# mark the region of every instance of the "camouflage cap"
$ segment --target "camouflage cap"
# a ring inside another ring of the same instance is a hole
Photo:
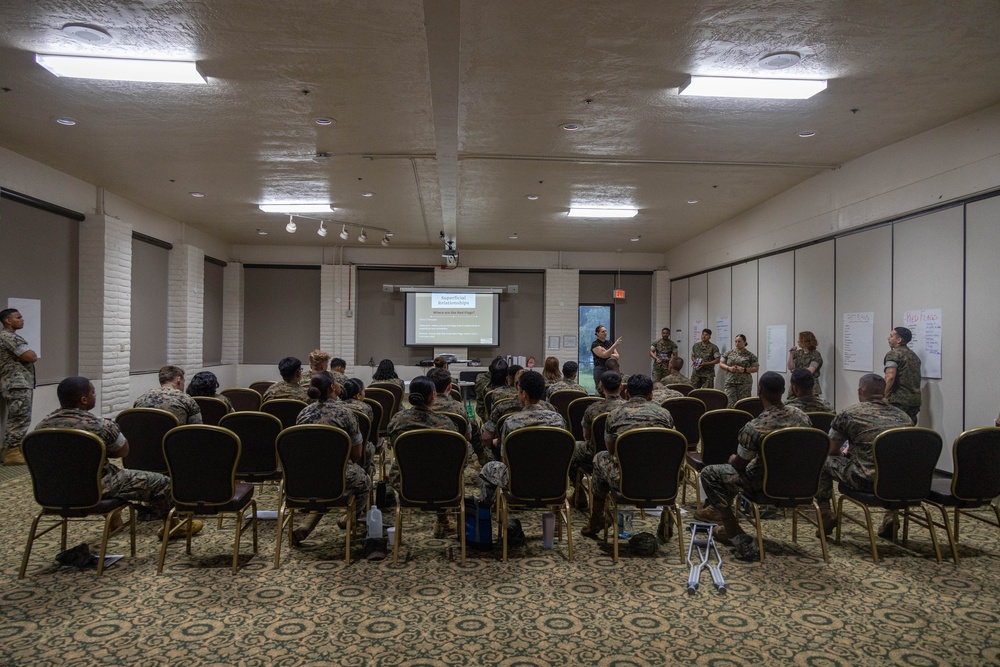
[[[657,538],[654,534],[647,532],[641,532],[634,535],[629,539],[628,543],[630,551],[638,556],[651,556],[657,553],[659,546]]]

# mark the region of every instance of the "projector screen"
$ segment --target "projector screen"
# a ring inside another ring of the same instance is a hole
[[[487,293],[437,291],[433,292],[406,292],[406,323],[405,346],[499,346],[499,294]]]

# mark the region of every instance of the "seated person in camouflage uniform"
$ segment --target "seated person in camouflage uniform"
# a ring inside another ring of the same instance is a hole
[[[467,417],[464,405],[451,396],[452,382],[451,374],[446,369],[434,368],[427,374],[427,378],[434,384],[436,397],[431,407],[432,411],[440,413],[444,412],[456,414]],[[470,443],[480,465],[486,464],[490,457],[482,443],[482,436],[478,423],[469,420],[465,436]]]
[[[196,397],[208,397],[220,400],[228,406],[228,412],[235,412],[234,408],[227,397],[218,393],[219,383],[215,374],[209,371],[203,371],[195,374],[188,386],[186,392],[189,396]]]
[[[183,369],[172,365],[168,365],[160,368],[158,376],[160,387],[146,392],[136,400],[133,407],[140,408],[154,408],[168,411],[175,415],[181,425],[188,424],[202,424],[201,410],[192,397],[184,393],[185,375]]]
[[[659,382],[654,382],[653,387],[653,391],[651,401],[661,406],[664,401],[673,398],[684,397],[684,394],[678,391],[666,387]]]
[[[475,412],[481,422],[485,423],[489,418],[485,408],[485,397],[489,392],[506,384],[507,361],[498,355],[490,364],[487,372],[478,375],[474,384],[474,392],[476,400]]]
[[[605,429],[605,440],[606,450],[597,452],[594,457],[593,504],[587,524],[581,530],[581,534],[595,539],[606,524],[605,507],[607,497],[612,489],[620,490],[621,485],[620,468],[614,455],[617,438],[628,430],[639,428],[654,427],[673,429],[674,423],[669,411],[650,401],[653,383],[650,376],[635,374],[630,377],[627,386],[629,398],[609,412]],[[669,537],[670,523],[663,512],[657,532],[664,540]]]
[[[603,400],[592,402],[585,411],[582,417],[582,424],[583,441],[576,441],[576,446],[569,472],[569,478],[574,481],[581,464],[592,462],[598,450],[597,444],[594,438],[593,427],[594,420],[600,415],[611,412],[614,408],[623,404],[624,400],[621,394],[621,375],[615,371],[605,371],[600,380],[602,390]],[[586,499],[581,493],[580,497],[574,496],[572,502],[575,507],[584,508]],[[603,440],[600,449],[604,448]]]
[[[397,412],[390,421],[387,428],[390,441],[393,447],[400,435],[410,431],[424,429],[441,429],[454,432],[458,430],[451,418],[446,415],[434,411],[433,406],[437,395],[433,381],[425,376],[419,376],[410,381],[409,402],[413,408]],[[445,510],[440,510],[437,515],[437,521],[433,534],[437,539],[455,531],[455,526],[451,523]],[[390,468],[388,482],[395,492],[399,495],[399,467],[395,457]],[[435,372],[448,375],[447,371],[436,370]]]
[[[359,378],[348,379],[342,386],[337,383],[340,388],[339,398],[348,408],[365,415],[372,424],[371,432],[372,438],[364,443],[364,462],[362,466],[370,476],[374,477],[375,467],[376,443],[371,440],[378,440],[378,424],[373,423],[374,413],[370,405],[364,401],[364,383]]]
[[[337,427],[345,431],[351,440],[352,446],[346,469],[346,479],[347,489],[353,492],[355,498],[357,518],[362,525],[366,511],[371,484],[371,480],[363,468],[364,456],[364,443],[356,418],[347,405],[338,399],[341,388],[328,376],[321,373],[313,376],[308,393],[308,399],[313,401],[299,413],[295,424],[323,424]],[[323,513],[308,513],[308,524],[293,531],[292,543],[296,546],[306,539],[322,519]],[[346,528],[347,519],[345,515],[337,524],[342,528]]]
[[[492,406],[482,430],[483,445],[494,449],[494,456],[500,443],[496,440],[497,430],[496,425],[504,415],[522,409],[518,397],[517,380],[523,368],[519,364],[508,365],[506,378],[504,386],[492,390]]]
[[[67,377],[57,386],[57,396],[61,407],[40,421],[36,428],[68,428],[79,429],[97,435],[105,443],[107,458],[126,457],[130,447],[115,421],[94,416],[90,411],[96,406],[96,394],[94,386],[86,377]],[[153,472],[120,468],[105,460],[101,475],[102,493],[105,498],[113,498],[142,503],[149,508],[155,517],[162,520],[168,515],[172,502],[169,477]],[[199,519],[191,522],[191,534],[199,533],[203,524]],[[171,527],[171,537],[183,537],[182,533],[173,532],[180,522],[175,518]],[[119,515],[111,526],[120,525],[121,520]],[[158,538],[162,539],[162,528]]]
[[[551,409],[551,405],[542,401],[545,390],[544,380],[539,373],[532,371],[524,371],[518,379],[517,393],[522,409],[508,417],[503,423],[499,437],[501,444],[508,434],[520,428],[531,426],[550,426],[567,429],[566,422],[559,413]],[[490,506],[494,502],[497,487],[506,488],[509,481],[507,465],[501,461],[490,461],[484,465],[480,472],[480,505]]]
[[[829,434],[831,442],[829,455],[821,473],[817,500],[824,518],[824,527],[829,534],[835,524],[836,516],[832,509],[833,480],[837,480],[857,490],[871,492],[875,471],[873,444],[876,437],[881,433],[892,428],[912,426],[911,418],[903,410],[888,403],[884,398],[886,380],[877,374],[866,374],[860,379],[858,389],[858,403],[843,410],[833,420]],[[891,513],[887,511],[880,535],[891,537],[892,528]],[[842,453],[844,443],[849,443],[847,453]]]
[[[737,453],[731,456],[728,463],[706,466],[701,472],[701,481],[707,498],[704,508],[694,512],[693,516],[697,521],[723,524],[715,533],[716,539],[727,543],[744,532],[740,526],[731,506],[734,499],[742,491],[758,491],[762,489],[764,468],[759,458],[760,446],[766,435],[778,429],[792,427],[811,427],[811,423],[806,414],[797,408],[787,406],[782,403],[785,386],[784,378],[776,372],[768,371],[760,376],[757,394],[762,400],[764,408],[760,415],[745,425],[738,435]]]
[[[826,401],[814,393],[815,378],[811,372],[803,367],[792,371],[790,381],[793,398],[785,403],[789,406],[797,407],[804,412],[834,412],[833,407]]]
[[[330,372],[341,387],[349,380],[346,374],[346,368],[347,362],[341,358],[333,358],[330,362]]]
[[[682,384],[692,386],[691,381],[681,373],[684,363],[683,357],[675,356],[670,359],[669,364],[670,373],[662,378],[660,381],[665,387],[671,384]]]
[[[274,383],[264,392],[262,402],[277,399],[292,399],[309,403],[310,400],[307,387],[311,386],[311,381],[304,388],[301,383],[302,373],[302,365],[300,360],[294,357],[285,357],[278,362],[278,369],[283,381]]]
[[[568,361],[562,365],[562,379],[548,386],[546,392],[546,397],[550,399],[554,392],[562,390],[569,390],[586,392],[587,390],[577,382],[577,378],[579,367],[578,363],[574,361]]]
[[[329,373],[330,353],[315,348],[309,355],[309,371],[302,373],[299,381],[300,385],[307,389],[310,385],[312,375],[319,373]]]

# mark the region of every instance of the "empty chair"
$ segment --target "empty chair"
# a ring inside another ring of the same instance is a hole
[[[706,411],[710,410],[723,409],[728,408],[728,397],[725,392],[717,389],[701,388],[691,390],[686,396],[696,398],[702,401],[706,407]],[[689,447],[692,442],[689,441]]]
[[[690,450],[696,450],[699,443],[699,422],[702,416],[706,411],[706,405],[699,399],[689,396],[668,399],[660,405],[670,412],[676,429],[684,435]],[[727,407],[723,404],[722,408]]]
[[[33,520],[19,570],[19,578],[24,578],[33,544],[40,537],[57,528],[61,531],[61,552],[67,549],[67,527],[69,521],[100,517],[104,524],[97,564],[98,577],[103,573],[105,556],[109,537],[120,529],[111,530],[112,516],[128,508],[131,555],[135,557],[135,515],[131,505],[125,500],[114,498],[103,498],[101,475],[106,458],[106,447],[97,435],[76,429],[64,428],[35,429],[26,435],[22,444],[22,452],[31,477],[35,501],[42,507]],[[39,523],[45,517],[55,518],[55,522],[38,532]]]
[[[274,399],[263,402],[260,411],[273,415],[281,421],[283,428],[288,428],[295,425],[298,415],[307,405],[305,402],[294,399]]]
[[[366,391],[367,396],[372,388],[387,391],[393,396],[393,405],[389,417],[390,418],[401,408],[404,391],[402,386],[393,382],[373,382]]]
[[[257,554],[258,544],[257,509],[254,497],[254,487],[250,484],[236,482],[235,475],[241,452],[241,442],[236,434],[226,428],[204,425],[183,425],[173,429],[164,436],[163,451],[168,465],[173,506],[164,522],[157,572],[162,573],[174,517],[180,518],[180,525],[174,530],[183,533],[195,516],[232,514],[236,515],[232,568],[233,573],[237,573],[240,545],[246,511],[250,509],[253,540],[253,553]],[[186,553],[191,556],[191,535],[187,532]]]
[[[677,391],[685,395],[685,396],[689,395],[693,388],[691,385],[680,383],[673,384],[667,385],[667,388],[672,390]]]
[[[387,435],[387,426],[396,409],[396,399],[394,394],[384,385],[372,385],[365,389],[365,394],[366,402],[369,398],[379,403],[381,407],[381,415],[378,432],[381,437]]]
[[[951,479],[933,479],[926,501],[939,509],[947,532],[954,562],[958,563],[959,523],[961,514],[1000,528],[1000,508],[990,504],[992,499],[1000,495],[1000,428],[990,427],[970,430],[961,434],[953,443],[953,475]],[[995,522],[970,510],[986,507],[994,512]],[[954,523],[949,522],[947,508],[954,508]]]
[[[567,421],[569,423],[568,407],[576,399],[588,397],[588,393],[578,390],[566,389],[553,392],[548,400]]]
[[[879,434],[873,443],[875,474],[872,484],[872,491],[863,491],[852,488],[842,482],[838,483],[840,494],[837,511],[838,516],[836,542],[840,543],[842,522],[846,519],[867,528],[874,562],[879,563],[875,532],[869,507],[877,507],[893,512],[894,529],[899,527],[899,510],[903,510],[906,520],[915,508],[922,508],[925,516],[922,524],[928,526],[937,562],[942,560],[929,509],[923,505],[924,498],[929,494],[934,471],[942,448],[942,437],[930,429],[915,427],[892,428]],[[845,501],[858,506],[864,511],[865,522],[846,515],[843,510]]]
[[[567,410],[567,422],[576,441],[583,441],[582,421],[585,411],[592,403],[604,400],[597,396],[585,396],[577,398],[570,403]]]
[[[243,388],[229,388],[219,392],[228,399],[233,406],[235,411],[259,411],[262,403],[262,394],[253,389]]]
[[[762,563],[765,555],[763,543],[760,505],[792,509],[792,540],[797,542],[797,519],[800,514],[808,521],[817,527],[824,561],[828,563],[828,555],[825,530],[820,509],[815,497],[819,488],[820,476],[829,451],[829,439],[827,434],[817,429],[802,427],[792,427],[775,430],[768,434],[761,443],[760,457],[764,472],[762,490],[753,492],[742,492],[739,496],[752,506],[759,558]],[[810,504],[815,512],[816,519],[813,523],[802,508]]]
[[[383,435],[387,427],[388,418],[384,417],[384,412],[382,404],[373,398],[366,396],[363,400],[371,408],[373,413],[370,438],[375,445],[379,461],[378,466],[380,475],[380,479],[385,480],[387,475],[386,470],[386,452],[387,448]]]
[[[163,454],[162,445],[164,435],[179,424],[176,416],[164,410],[149,408],[133,408],[124,410],[118,414],[115,420],[129,444],[129,454],[122,460],[125,468],[163,473],[167,473],[167,464]]]
[[[507,560],[508,526],[509,513],[513,510],[539,509],[553,511],[556,515],[556,538],[560,535],[561,524],[566,524],[568,547],[568,560],[573,560],[573,535],[570,510],[567,495],[568,472],[575,446],[572,434],[564,429],[546,426],[530,426],[517,429],[508,434],[503,443],[503,458],[508,470],[509,481],[508,488],[499,490],[497,511],[503,543],[503,562]]]
[[[747,397],[749,398],[740,399],[733,407],[735,409],[744,411],[750,414],[754,418],[760,415],[764,408],[762,400],[758,397]]]
[[[403,510],[415,509],[428,512],[457,511],[459,515],[458,530],[461,547],[461,561],[464,565],[466,552],[465,537],[464,470],[467,451],[467,445],[464,435],[447,430],[424,428],[405,432],[398,436],[394,445],[394,452],[399,472],[399,490],[395,521],[395,542],[393,552],[393,562],[397,564],[400,544],[403,538]]]
[[[249,388],[257,392],[262,396],[274,383],[274,381],[255,381],[249,385]]]
[[[356,504],[358,500],[347,486],[346,471],[352,446],[351,438],[344,430],[330,425],[309,424],[293,426],[282,431],[277,440],[277,453],[283,473],[283,490],[279,512],[274,567],[278,567],[280,563],[281,543],[286,532],[291,547],[295,511],[324,514],[336,508],[346,508],[347,524],[345,534],[345,562],[350,562],[351,538],[356,520]]]
[[[750,414],[741,410],[731,409],[723,409],[704,413],[699,421],[699,429],[700,451],[688,451],[685,464],[685,478],[691,480],[694,488],[697,492],[700,474],[704,466],[727,463],[730,456],[736,453],[738,444],[738,434],[752,418]],[[687,487],[685,483],[681,502],[686,502],[686,493]]]
[[[222,417],[229,413],[229,406],[219,398],[200,396],[194,396],[193,398],[198,405],[202,416],[202,423],[209,425],[218,425]]]
[[[241,452],[236,472],[236,479],[248,483],[258,483],[281,480],[281,471],[277,459],[275,448],[276,438],[283,428],[279,419],[273,415],[262,412],[233,412],[223,417],[219,425],[232,431],[241,439]]]
[[[684,436],[674,429],[648,427],[628,430],[618,436],[615,445],[615,457],[619,463],[621,490],[611,489],[606,510],[611,519],[605,521],[604,538],[606,542],[609,523],[613,528],[613,561],[618,562],[619,537],[615,522],[619,505],[629,505],[646,509],[661,506],[666,518],[676,531],[681,562],[686,560],[680,511],[677,498],[687,446]]]
[[[831,412],[810,412],[806,413],[810,420],[813,427],[828,433],[830,429],[832,422],[836,415]]]

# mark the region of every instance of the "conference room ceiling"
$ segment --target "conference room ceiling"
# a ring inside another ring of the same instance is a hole
[[[0,145],[234,244],[338,246],[341,221],[392,231],[392,247],[441,248],[440,233],[457,240],[457,249],[665,251],[816,175],[883,147],[1000,102],[1000,2],[984,0],[943,3],[937,0],[883,1],[629,1],[275,0],[5,0],[0,7]],[[150,84],[57,78],[34,62],[34,53],[196,60],[209,85]],[[828,79],[828,89],[802,101],[681,97],[677,90],[691,74]],[[317,222],[299,218],[297,234],[286,233],[287,215],[259,212],[257,203],[294,200],[331,202],[329,236],[316,235]],[[587,205],[635,207],[640,214],[627,220],[570,219],[568,208]],[[82,44],[60,31],[68,23],[105,29],[112,39],[107,45]],[[802,61],[776,73],[758,67],[759,58],[780,50],[798,52]],[[357,245],[358,227],[350,227],[349,245]],[[322,116],[336,120],[324,128],[313,121]],[[59,125],[56,118],[72,118],[76,126]],[[382,237],[369,229],[369,245]]]

